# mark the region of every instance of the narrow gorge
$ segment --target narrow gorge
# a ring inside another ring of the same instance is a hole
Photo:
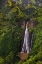
[[[34,28],[34,24],[33,20],[31,21],[29,21],[25,23],[25,27],[23,40],[20,45],[21,48],[19,49],[21,50],[19,54],[21,60],[25,60],[25,59],[27,56],[27,54],[28,56],[32,48],[32,42],[33,36],[33,32],[31,32],[30,33],[29,28]]]

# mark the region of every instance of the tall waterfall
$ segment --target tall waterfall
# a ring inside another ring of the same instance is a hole
[[[29,41],[28,43],[29,37],[28,27],[28,23],[27,21],[26,26],[25,32],[24,39],[22,50],[21,53],[29,53]]]

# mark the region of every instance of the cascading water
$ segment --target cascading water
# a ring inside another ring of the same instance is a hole
[[[29,53],[29,42],[28,39],[29,41],[29,37],[28,26],[28,22],[27,22],[25,31],[24,40],[22,49],[21,53]]]

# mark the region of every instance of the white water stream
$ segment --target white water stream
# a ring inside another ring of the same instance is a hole
[[[28,22],[27,22],[25,31],[24,40],[22,49],[21,53],[29,53],[29,37],[28,26]]]

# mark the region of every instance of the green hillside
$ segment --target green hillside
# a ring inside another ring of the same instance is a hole
[[[29,6],[22,8],[24,7],[20,7],[15,4],[13,5],[12,3],[12,6],[11,6],[7,4],[7,5],[3,7],[0,11],[0,64],[42,64],[42,8],[37,8],[32,5],[33,6],[27,7]],[[33,19],[35,23],[35,27],[32,29],[30,28],[29,30],[32,32],[33,31],[34,36],[32,41],[33,41],[32,45],[32,49],[31,49],[30,53],[24,61],[20,60],[18,53],[19,51],[20,43],[22,40],[22,31],[26,28],[22,28],[21,26],[23,21],[27,21],[26,22],[32,17],[32,19]]]

